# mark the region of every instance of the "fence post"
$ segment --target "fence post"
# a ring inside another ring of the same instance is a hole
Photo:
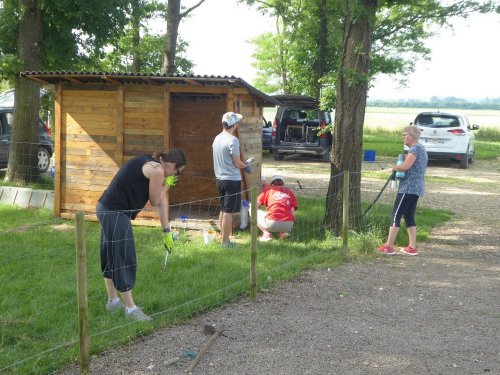
[[[343,178],[344,176],[343,183],[343,213],[342,232],[343,250],[343,254],[346,258],[349,252],[348,243],[349,216],[349,171],[344,171]]]
[[[250,296],[254,301],[256,298],[256,292],[257,274],[256,270],[257,250],[257,237],[258,233],[257,226],[257,210],[258,206],[257,201],[257,187],[253,186],[251,189],[251,214],[250,218],[251,232],[251,256],[250,279]]]
[[[77,212],[75,216],[76,222],[76,237],[77,283],[78,314],[79,318],[79,332],[80,354],[80,369],[82,374],[90,374],[90,361],[89,348],[88,325],[88,308],[87,285],[87,263],[85,237],[85,221],[83,212]]]

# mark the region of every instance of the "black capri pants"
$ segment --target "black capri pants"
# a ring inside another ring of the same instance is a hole
[[[393,209],[391,216],[391,226],[400,227],[400,222],[402,217],[404,216],[406,227],[415,227],[416,225],[414,216],[419,196],[414,194],[398,193],[394,204]]]
[[[125,292],[130,290],[135,286],[137,265],[136,263],[135,242],[131,222],[131,211],[113,211],[109,210],[99,202],[96,207],[96,214],[101,226],[101,236],[100,249],[101,269],[103,277],[112,280],[115,287],[119,292]]]

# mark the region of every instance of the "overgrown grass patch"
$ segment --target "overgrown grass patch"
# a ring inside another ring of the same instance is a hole
[[[48,373],[78,358],[78,320],[76,300],[75,234],[73,221],[55,219],[51,222],[51,212],[44,209],[21,209],[11,206],[0,206],[2,244],[0,255],[2,293],[0,297],[0,373]],[[180,230],[180,239],[169,259],[167,271],[162,271],[164,251],[159,228],[134,227],[138,264],[137,282],[134,292],[136,303],[155,318],[153,323],[130,323],[121,312],[110,316],[105,309],[106,295],[100,270],[99,251],[100,228],[97,222],[86,222],[85,229],[87,264],[90,343],[93,354],[119,346],[162,327],[188,319],[197,314],[218,307],[247,293],[249,286],[250,250],[250,233],[239,233],[236,239],[241,245],[234,249],[223,249],[218,244],[203,245],[203,238],[199,232]],[[266,289],[276,284],[294,277],[306,269],[334,267],[345,262],[340,250],[341,240],[322,229],[324,199],[299,198],[298,220],[290,238],[285,241],[278,240],[258,244],[258,289]],[[350,259],[365,261],[377,256],[372,249],[386,237],[389,224],[390,206],[375,205],[360,228],[350,234]],[[419,240],[426,239],[431,228],[450,217],[442,212],[421,209],[417,212],[419,227]],[[403,230],[398,243],[405,244]]]

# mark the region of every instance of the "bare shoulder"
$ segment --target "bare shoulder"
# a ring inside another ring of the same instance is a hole
[[[149,161],[144,164],[142,168],[143,174],[144,174],[146,178],[150,179],[153,175],[162,173],[161,174],[163,175],[163,171],[161,167],[160,163],[159,163],[155,161]]]

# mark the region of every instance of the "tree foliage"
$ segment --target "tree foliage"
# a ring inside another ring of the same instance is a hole
[[[265,92],[283,92],[307,94],[323,98],[322,103],[326,110],[335,107],[336,87],[345,13],[343,7],[346,1],[332,1],[312,0],[308,1],[292,0],[242,0],[247,4],[255,7],[262,12],[273,16],[281,27],[277,32],[265,38],[261,36],[253,39],[256,49],[254,66],[258,69],[255,85]],[[379,74],[395,75],[403,81],[414,69],[416,60],[430,58],[430,50],[425,46],[425,42],[439,27],[450,26],[450,17],[465,17],[478,12],[488,12],[494,10],[493,1],[482,2],[466,0],[456,1],[444,6],[439,0],[423,0],[418,2],[407,0],[386,0],[377,2],[377,11],[372,38],[371,57],[369,75],[370,79]],[[287,82],[282,79],[284,75],[281,70],[286,72]],[[268,38],[275,38],[275,43],[269,43]],[[283,54],[286,58],[279,60],[279,54]],[[273,70],[270,61],[276,62]],[[277,84],[282,86],[276,91]],[[348,1],[352,6],[354,2]],[[266,86],[270,81],[272,85]]]

